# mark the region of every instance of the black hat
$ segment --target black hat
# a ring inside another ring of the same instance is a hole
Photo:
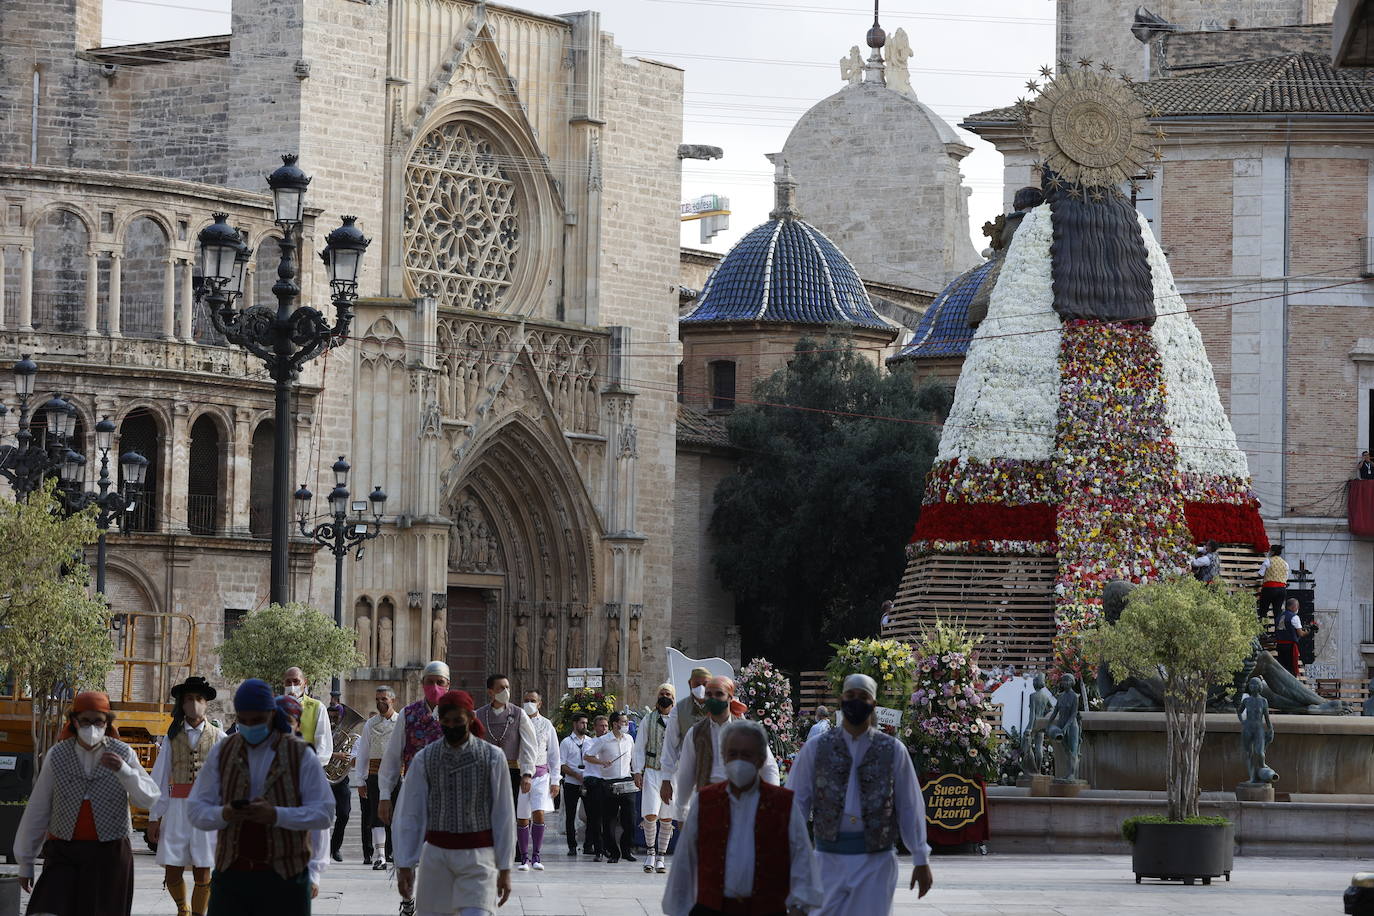
[[[186,681],[171,688],[170,692],[173,699],[180,702],[184,694],[189,691],[199,694],[208,701],[216,699],[217,691],[208,682],[205,678],[197,676],[190,676]]]

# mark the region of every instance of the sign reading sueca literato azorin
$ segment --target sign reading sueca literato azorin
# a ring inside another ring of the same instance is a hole
[[[921,788],[925,804],[928,839],[932,844],[949,845],[985,841],[989,836],[985,787],[982,780],[952,774],[928,775]]]

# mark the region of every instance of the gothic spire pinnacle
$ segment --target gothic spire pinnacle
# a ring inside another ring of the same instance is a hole
[[[775,167],[775,206],[769,215],[770,220],[790,219],[795,220],[800,218],[796,202],[796,191],[798,184],[791,174],[785,159],[781,153],[766,154],[769,160]]]

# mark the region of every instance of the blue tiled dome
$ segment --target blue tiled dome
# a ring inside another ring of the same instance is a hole
[[[919,358],[961,357],[966,355],[974,331],[967,323],[968,306],[997,262],[993,258],[965,272],[952,281],[935,299],[922,317],[912,339],[892,361]]]
[[[820,231],[801,220],[788,216],[769,220],[751,231],[733,247],[708,278],[695,308],[680,320],[684,322],[763,321],[824,325],[843,324],[886,329],[891,327],[878,316],[856,271],[844,254]]]

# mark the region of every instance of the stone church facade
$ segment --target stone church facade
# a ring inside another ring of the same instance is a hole
[[[420,666],[435,656],[449,660],[455,683],[479,693],[488,672],[508,671],[516,688],[562,692],[565,667],[601,666],[631,701],[660,681],[671,616],[681,70],[621,54],[593,12],[553,18],[465,0],[397,0],[380,6],[343,0],[234,0],[232,35],[99,49],[101,0],[19,0],[0,6],[0,360],[35,354],[44,390],[60,390],[78,405],[83,430],[107,413],[121,426],[116,450],[136,443],[151,457],[153,487],[135,533],[110,536],[110,592],[116,608],[152,614],[128,639],[135,656],[187,657],[187,668],[214,673],[217,645],[242,614],[266,603],[272,425],[271,389],[262,367],[219,339],[194,294],[195,234],[222,210],[257,249],[247,287],[267,302],[278,260],[263,176],[289,151],[312,176],[303,250],[318,250],[339,213],[353,214],[370,238],[351,340],[305,368],[296,390],[294,480],[326,494],[335,455],[347,455],[355,497],[379,485],[390,495],[380,537],[345,568],[344,625],[356,626],[366,663],[348,679],[347,702],[365,708],[376,683],[413,693]],[[334,592],[332,557],[293,545],[293,597],[328,609]],[[129,699],[156,699],[167,685],[136,664],[111,676]],[[322,266],[307,254],[301,301],[329,311]]]

